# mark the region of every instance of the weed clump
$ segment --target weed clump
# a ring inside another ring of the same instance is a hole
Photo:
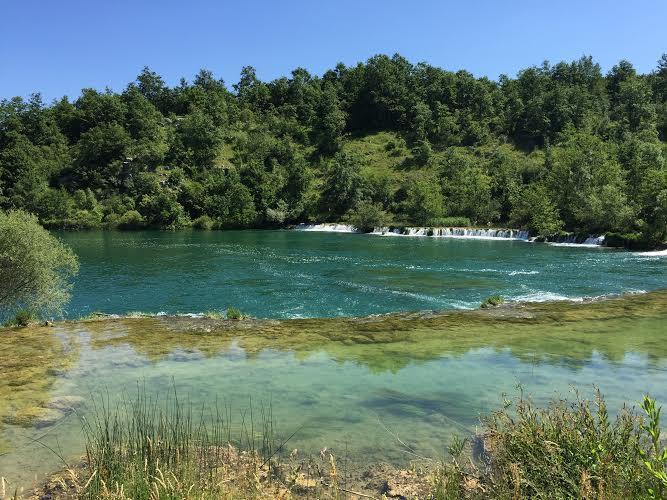
[[[494,295],[489,297],[488,297],[481,303],[480,307],[483,309],[494,307],[498,306],[504,303],[505,301],[503,297],[499,295]]]
[[[17,312],[13,318],[5,322],[4,326],[9,327],[25,327],[36,321],[36,317],[33,311],[29,309],[22,309]]]
[[[244,316],[238,308],[233,307],[229,307],[227,310],[226,315],[227,319],[232,320],[239,320],[244,319],[245,316]]]

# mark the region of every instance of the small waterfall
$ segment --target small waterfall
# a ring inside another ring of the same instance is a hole
[[[605,238],[604,234],[600,236],[591,236],[587,237],[583,243],[583,244],[588,245],[600,246],[604,244]]]
[[[544,237],[543,241],[549,244],[559,246],[579,246],[594,247],[603,246],[605,241],[605,236],[601,235],[597,236],[593,235],[584,236],[584,235],[569,234],[565,235],[552,235]]]
[[[354,233],[358,232],[354,226],[345,224],[328,223],[314,224],[301,223],[297,225],[294,229],[298,231],[326,232],[331,232]]]
[[[424,236],[446,238],[494,239],[515,240],[528,240],[529,235],[528,231],[508,229],[487,229],[475,228],[453,227],[409,227],[399,228],[379,227],[374,229],[373,234],[386,235],[419,236]]]

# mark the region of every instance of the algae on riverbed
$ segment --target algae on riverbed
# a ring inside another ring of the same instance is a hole
[[[660,400],[667,400],[667,290],[600,301],[508,305],[482,311],[397,314],[345,319],[255,320],[230,321],[208,318],[158,316],[58,322],[54,327],[34,327],[1,331],[0,357],[5,375],[0,382],[0,413],[6,420],[52,406],[53,398],[89,398],[91,394],[103,394],[113,406],[139,382],[151,393],[162,394],[176,386],[195,405],[209,404],[219,398],[240,413],[248,410],[248,400],[271,402],[275,421],[287,435],[299,428],[290,445],[311,453],[328,446],[353,461],[403,463],[407,454],[392,436],[396,433],[418,453],[439,456],[449,436],[472,429],[480,415],[493,410],[519,382],[542,403],[575,384],[588,390],[596,383],[608,396],[611,411],[649,391]],[[0,475],[22,481],[53,469],[59,463],[46,448],[30,440],[47,435],[45,443],[69,457],[77,457],[83,445],[77,416],[86,416],[88,409],[83,407],[54,425],[35,429],[0,423],[0,439],[6,443],[5,455],[0,454]]]

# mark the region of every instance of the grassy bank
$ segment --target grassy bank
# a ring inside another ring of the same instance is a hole
[[[244,415],[243,432],[234,439],[229,432],[230,413],[218,407],[194,409],[170,393],[165,399],[150,398],[141,388],[134,399],[112,409],[100,399],[91,418],[82,422],[87,439],[86,454],[81,463],[63,470],[35,493],[36,497],[129,499],[300,498],[430,498],[434,499],[485,498],[664,498],[667,493],[667,450],[660,438],[660,408],[646,396],[638,408],[628,406],[612,419],[601,394],[591,401],[576,397],[571,401],[559,400],[544,408],[537,408],[523,395],[481,420],[478,433],[453,440],[446,458],[424,457],[403,471],[376,463],[362,474],[347,470],[339,457],[324,448],[318,457],[299,458],[289,447],[290,436],[276,437],[269,407]]]

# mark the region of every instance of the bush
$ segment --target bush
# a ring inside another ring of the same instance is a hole
[[[383,209],[381,204],[364,200],[356,205],[354,209],[348,213],[346,219],[352,225],[358,230],[364,232],[372,232],[375,227],[382,227],[386,225],[388,220],[388,215]]]
[[[417,166],[424,167],[429,165],[431,161],[433,154],[431,146],[428,141],[424,140],[419,142],[412,150],[412,155],[415,162]]]
[[[653,242],[644,237],[643,233],[620,233],[610,232],[605,234],[605,240],[604,242],[605,246],[614,247],[621,247],[633,250],[643,250],[652,248],[655,242]]]
[[[266,208],[266,219],[268,223],[279,225],[283,225],[288,217],[289,215],[289,207],[287,203],[280,199],[277,203],[275,208]]]
[[[485,428],[485,448],[489,450],[488,460],[492,469],[490,477],[495,484],[492,497],[504,498],[513,492],[515,498],[637,498],[646,496],[648,487],[658,488],[659,484],[642,462],[642,453],[647,453],[647,441],[641,426],[642,419],[625,407],[613,422],[609,417],[604,399],[599,393],[594,402],[583,400],[579,396],[572,404],[558,400],[545,409],[538,409],[528,400],[521,397],[513,405],[514,409],[507,408],[496,412],[483,421]]]
[[[130,210],[126,212],[118,219],[117,224],[118,228],[123,229],[137,229],[145,227],[145,220],[139,212],[135,210]]]
[[[472,225],[470,220],[468,217],[458,216],[454,216],[452,217],[444,217],[434,218],[428,221],[428,225],[432,227],[469,227]]]
[[[227,319],[232,320],[240,320],[244,318],[244,317],[239,309],[234,307],[229,307],[227,310],[226,315]]]
[[[206,215],[202,215],[194,220],[192,223],[192,227],[196,229],[206,230],[210,230],[214,228],[215,222],[210,217]]]
[[[4,326],[15,326],[24,327],[29,326],[30,323],[34,322],[36,318],[33,312],[29,309],[21,309],[15,314],[14,318],[6,322]]]
[[[480,308],[485,309],[491,307],[495,307],[499,305],[504,303],[505,301],[503,297],[498,295],[495,295],[488,297],[482,302]]]

